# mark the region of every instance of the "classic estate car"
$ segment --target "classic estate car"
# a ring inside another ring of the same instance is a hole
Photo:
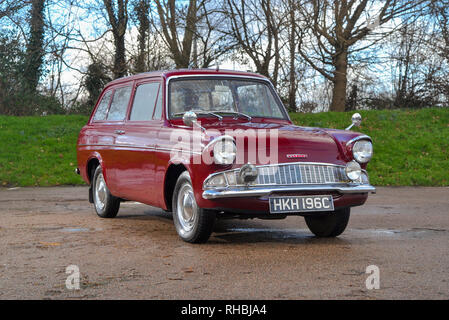
[[[351,207],[364,204],[369,193],[376,190],[369,183],[366,167],[373,154],[371,138],[348,130],[339,130],[303,127],[294,125],[269,80],[263,76],[253,73],[207,69],[203,70],[181,70],[145,73],[112,81],[105,87],[87,124],[81,130],[77,144],[78,172],[89,185],[89,199],[100,217],[112,218],[117,215],[121,201],[131,200],[154,206],[173,213],[173,221],[179,236],[186,242],[206,242],[210,236],[217,217],[281,219],[289,215],[304,216],[307,226],[317,237],[334,237],[340,235],[347,226]],[[352,124],[358,125],[362,119],[355,113]]]

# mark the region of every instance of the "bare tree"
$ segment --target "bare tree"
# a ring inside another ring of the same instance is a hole
[[[103,0],[104,5],[107,13],[108,18],[108,22],[111,28],[114,39],[114,45],[115,49],[114,62],[113,72],[115,78],[119,78],[125,76],[127,73],[126,52],[125,43],[125,35],[127,30],[128,18],[128,0]]]
[[[295,61],[296,59],[296,49],[297,21],[296,13],[297,9],[296,2],[293,0],[287,0],[288,7],[290,8],[289,13],[289,37],[288,41],[289,51],[289,83],[288,106],[290,111],[296,111],[297,107],[296,100],[296,96],[298,85],[297,86],[296,67]]]
[[[442,59],[442,63],[446,65],[446,68],[449,68],[449,0],[432,0],[430,5],[431,13],[431,20],[436,22],[435,30],[432,35],[432,40],[429,46],[433,52],[437,54]],[[446,73],[439,75],[435,75],[432,77],[433,85],[438,92],[445,96],[446,104],[449,103],[449,85],[447,80],[448,76],[448,72],[446,69]]]
[[[175,0],[155,0],[161,29],[162,29],[163,38],[167,43],[177,68],[185,68],[189,67],[192,50],[192,45],[198,19],[197,15],[199,6],[197,0],[189,0],[185,19],[185,23],[182,34],[182,42],[181,39],[181,35],[178,31],[178,22],[180,19],[180,10],[177,6]]]
[[[25,82],[26,89],[33,93],[35,92],[41,76],[44,54],[44,18],[45,0],[33,0],[29,14],[30,20],[29,38],[28,38],[26,50],[26,58],[24,71],[25,77]]]
[[[148,50],[147,45],[147,38],[150,26],[149,14],[150,2],[149,0],[138,0],[135,6],[134,11],[137,18],[138,24],[138,51],[136,59],[134,66],[134,73],[144,72],[146,69],[146,58]]]
[[[8,0],[0,0],[0,20],[4,17],[10,16],[18,11],[30,3],[30,1],[26,1]]]
[[[300,34],[299,53],[309,64],[313,68],[333,84],[332,101],[329,110],[336,111],[344,111],[346,103],[347,83],[347,76],[350,56],[355,52],[363,50],[372,45],[385,33],[380,27],[395,18],[405,14],[412,15],[415,8],[425,1],[402,1],[388,0],[384,1],[370,0],[344,0],[340,1],[320,0],[311,0],[299,10],[311,24],[307,34]],[[308,44],[304,43],[307,39],[311,40]],[[368,37],[375,35],[377,31],[377,37]],[[363,39],[363,44],[359,45]]]
[[[234,39],[237,44],[248,56],[254,64],[257,72],[270,78],[275,86],[277,86],[281,59],[280,52],[282,46],[281,41],[281,36],[288,14],[280,10],[281,6],[274,0],[226,0],[227,7],[226,9],[230,27],[229,34]]]

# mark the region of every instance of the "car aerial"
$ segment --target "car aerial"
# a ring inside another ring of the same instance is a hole
[[[144,73],[111,81],[103,90],[88,122],[80,131],[77,146],[78,173],[89,185],[89,200],[101,218],[112,218],[116,216],[122,201],[134,201],[157,207],[172,213],[176,231],[184,241],[195,243],[206,242],[212,233],[216,218],[247,218],[282,219],[290,215],[303,216],[309,229],[318,237],[336,237],[345,230],[350,216],[350,208],[364,204],[370,192],[375,193],[375,188],[370,185],[366,167],[373,154],[371,137],[350,130],[353,125],[360,125],[360,114],[354,114],[351,126],[344,130],[313,128],[294,125],[270,81],[262,75],[246,72],[206,69],[191,69]]]

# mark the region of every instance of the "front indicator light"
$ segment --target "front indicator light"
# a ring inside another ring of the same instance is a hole
[[[224,187],[227,185],[225,176],[223,175],[225,174],[217,174],[206,181],[205,186],[206,187]]]

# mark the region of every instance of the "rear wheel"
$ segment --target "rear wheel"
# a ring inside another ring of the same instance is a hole
[[[105,218],[115,218],[119,210],[120,204],[120,199],[112,195],[109,190],[104,179],[103,172],[101,166],[98,166],[95,171],[92,181],[93,191],[93,199],[95,210],[98,216]]]
[[[216,219],[216,215],[214,211],[203,209],[196,204],[191,180],[188,172],[184,171],[179,177],[175,187],[172,201],[173,215],[173,220],[178,234],[184,241],[192,243],[203,243],[208,240],[213,230],[214,224]]]
[[[307,225],[311,232],[315,234],[315,236],[320,237],[334,237],[338,236],[343,233],[348,223],[350,215],[350,208],[344,208],[327,214],[319,215],[315,215],[305,216],[305,220]]]

